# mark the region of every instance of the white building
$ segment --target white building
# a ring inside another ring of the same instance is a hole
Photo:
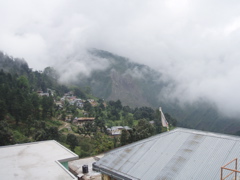
[[[123,129],[127,130],[131,130],[131,128],[127,126],[114,126],[110,128],[107,128],[107,130],[109,134],[115,136],[123,134],[122,133],[122,131]]]
[[[6,180],[17,179],[25,179],[23,180],[32,179],[37,180],[41,179],[45,180],[49,179],[54,180],[68,180],[77,179],[73,174],[68,171],[68,161],[74,160],[78,159],[78,155],[72,152],[57,142],[53,140],[45,141],[14,145],[0,147],[0,179]]]

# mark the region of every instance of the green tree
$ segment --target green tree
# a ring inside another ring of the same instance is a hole
[[[52,127],[54,126],[47,128],[47,132],[48,138],[49,139],[59,140],[60,135],[57,127]]]
[[[78,144],[78,140],[77,137],[73,134],[68,134],[67,137],[66,142],[69,146],[70,144],[70,148],[73,152],[75,148]]]
[[[53,79],[58,79],[59,77],[59,75],[55,69],[51,67],[47,67],[45,68],[43,73],[50,77],[55,78]]]
[[[17,79],[17,83],[19,88],[24,90],[28,90],[29,88],[29,82],[27,78],[28,77],[22,76],[21,76]]]
[[[12,133],[9,131],[8,124],[6,121],[0,121],[0,140],[1,138],[0,142],[0,146],[12,144],[14,143],[14,141]]]
[[[22,115],[21,118],[23,122],[26,122],[29,116],[32,116],[32,112],[33,108],[31,101],[29,99],[25,99],[23,103],[22,104],[22,108],[21,106],[22,111]]]
[[[96,128],[94,126],[92,122],[87,122],[85,123],[84,123],[82,127],[78,127],[78,130],[79,134],[83,134],[84,136],[89,135],[90,136],[92,132],[96,132]]]
[[[86,87],[84,87],[84,91],[88,94],[91,94],[91,90],[92,91],[90,87],[88,86]]]
[[[120,115],[118,110],[114,109],[112,109],[109,114],[109,116],[108,114],[109,119],[114,120],[119,120],[120,119]]]
[[[96,128],[95,127],[96,131],[98,130],[103,133],[107,134],[107,130],[105,125],[105,121],[101,119],[97,116],[95,119],[94,124]]]
[[[133,118],[132,114],[130,114],[128,113],[125,118],[128,126],[133,127],[134,118]]]
[[[142,119],[138,122],[137,126],[134,127],[134,133],[131,135],[135,136],[132,138],[137,141],[143,139],[147,138],[155,134],[155,129],[147,120],[143,119]]]
[[[83,98],[81,99],[86,99],[86,95],[85,94],[80,88],[76,87],[74,89],[74,94],[78,97]]]
[[[88,112],[90,112],[92,108],[92,106],[90,102],[86,101],[84,104],[84,105],[83,109]]]
[[[105,107],[103,103],[100,103],[99,107],[101,110],[105,110]]]
[[[20,125],[19,124],[21,113],[21,109],[20,102],[16,100],[17,101],[13,101],[11,105],[11,112],[13,113],[10,113],[14,116],[16,124],[16,125]]]
[[[122,104],[120,100],[117,100],[115,103],[115,108],[119,110],[122,110]]]
[[[99,104],[104,103],[104,100],[102,99],[98,99],[98,101],[97,101]]]
[[[129,136],[130,136],[129,132],[127,130],[123,129],[122,132],[120,139],[120,143],[121,145],[125,145],[128,144],[129,140]]]
[[[43,129],[39,129],[41,130],[37,130],[34,136],[34,139],[37,141],[47,140],[48,138],[46,131]]]
[[[123,106],[123,111],[127,113],[132,113],[132,109],[128,106]]]
[[[54,101],[52,96],[48,97],[47,96],[43,96],[42,99],[42,104],[41,102],[42,106],[42,119],[46,119],[47,117],[51,117],[53,114]]]
[[[173,126],[176,126],[177,124],[177,120],[172,117],[167,113],[165,113],[165,117],[169,124]]]
[[[32,115],[29,115],[26,120],[25,123],[26,121],[27,127],[27,134],[29,137],[30,133],[30,130],[32,126],[34,121]]]
[[[43,96],[42,99],[41,103],[42,107],[42,119],[46,119],[48,115],[48,97],[47,96]]]
[[[104,152],[110,149],[112,149],[114,145],[112,139],[107,136],[106,134],[100,132],[96,132],[98,133],[95,133],[94,138],[94,149],[96,150],[94,150],[96,154],[98,154],[102,152]]]
[[[37,93],[33,93],[31,96],[31,101],[33,108],[32,109],[33,113],[33,117],[36,119],[40,119],[40,110],[39,112],[40,104],[40,99]]]
[[[0,120],[3,120],[5,116],[7,113],[7,107],[4,101],[2,100],[0,100]]]
[[[146,119],[153,120],[154,118],[154,110],[152,108],[148,107],[143,107],[139,108],[136,108],[134,114],[134,118],[138,120],[139,119]]]

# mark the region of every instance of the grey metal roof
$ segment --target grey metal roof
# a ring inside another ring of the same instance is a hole
[[[150,180],[148,179],[170,180],[174,179],[181,180],[191,179],[198,180],[205,180],[203,179],[211,180],[220,179],[220,168],[235,158],[240,157],[240,137],[220,134],[194,130],[181,128],[177,128],[171,131],[157,135],[147,139],[118,148],[109,152],[99,161],[96,164],[100,171],[106,174],[113,176],[118,179],[137,179]],[[224,175],[230,172],[224,171]],[[238,168],[240,165],[239,160],[238,162]],[[233,168],[230,164],[229,168]],[[230,180],[234,176],[230,176]]]

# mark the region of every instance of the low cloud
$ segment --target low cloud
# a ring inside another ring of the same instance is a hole
[[[108,68],[108,67],[110,63],[108,59],[98,57],[93,55],[86,50],[79,52],[74,56],[71,56],[64,60],[62,60],[62,63],[58,64],[55,65],[55,67],[60,76],[59,81],[66,84],[74,82],[81,80],[81,76],[84,77],[89,77],[93,71],[94,71],[98,70],[103,71]]]
[[[0,35],[0,49],[10,55],[25,59],[33,69],[42,69],[47,66],[56,66],[63,75],[61,80],[74,79],[77,70],[88,75],[93,69],[100,69],[108,64],[106,60],[99,64],[86,56],[84,49],[91,48],[103,49],[128,58],[136,62],[145,64],[162,73],[165,81],[173,82],[162,91],[162,95],[169,99],[176,99],[183,104],[191,103],[200,99],[205,99],[215,104],[219,110],[229,116],[239,116],[240,112],[238,108],[240,100],[239,88],[240,56],[239,50],[240,34],[240,2],[232,0],[228,1],[218,0],[209,1],[203,0],[192,1],[188,0],[179,1],[175,0],[165,0],[161,1],[149,0],[116,1],[106,0],[94,0],[90,1],[74,0],[30,1],[32,0],[19,1],[15,0],[7,1],[0,0],[0,20],[1,24]],[[64,68],[72,70],[65,72]]]

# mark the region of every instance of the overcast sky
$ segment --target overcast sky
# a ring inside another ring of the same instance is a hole
[[[224,111],[228,116],[240,116],[240,12],[240,0],[234,0],[152,0],[40,0],[0,0],[0,50],[15,57],[24,58],[33,69],[42,69],[47,66],[51,66],[65,62],[78,54],[85,58],[84,49],[90,47],[102,49],[127,57],[136,62],[145,64],[163,73],[166,80],[170,79],[176,82],[177,86],[173,88],[169,87],[164,90],[164,94],[172,98],[177,98],[182,102],[193,102],[200,98],[208,100],[216,104],[220,111]],[[87,66],[79,66],[85,68]]]

